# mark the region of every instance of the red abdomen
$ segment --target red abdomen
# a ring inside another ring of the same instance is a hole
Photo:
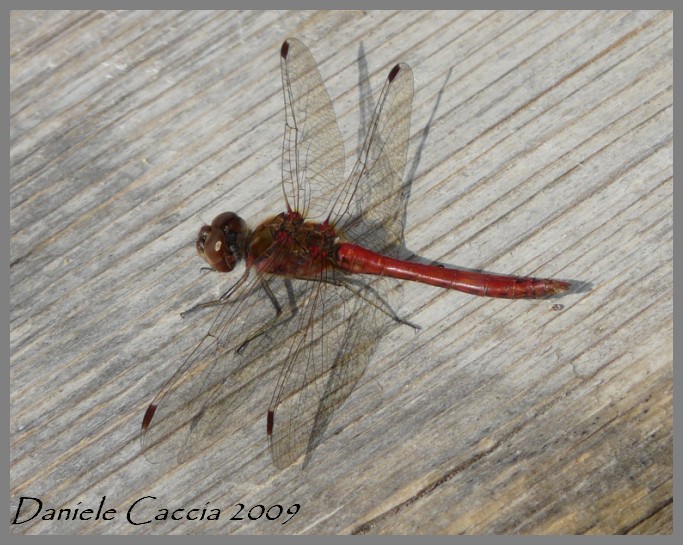
[[[365,248],[349,243],[342,243],[337,246],[337,266],[349,272],[385,276],[420,282],[439,287],[461,291],[475,295],[502,298],[539,298],[563,292],[570,288],[570,283],[560,280],[510,276],[485,273],[421,264],[395,259],[375,253]]]

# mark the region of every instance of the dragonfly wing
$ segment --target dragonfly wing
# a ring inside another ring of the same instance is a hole
[[[380,253],[395,254],[402,247],[405,211],[407,194],[404,190],[403,176],[407,158],[413,91],[413,75],[409,65],[400,62],[391,70],[383,88],[372,118],[362,150],[340,198],[335,205],[333,220],[352,241]]]
[[[282,158],[282,182],[285,198],[290,208],[300,212],[309,219],[321,221],[329,216],[329,207],[343,179],[345,163],[344,146],[331,101],[311,53],[303,43],[295,39],[289,39],[283,43],[281,50],[281,66],[286,118]]]
[[[186,358],[178,370],[164,386],[150,405],[143,420],[141,435],[142,448],[146,458],[154,463],[176,458],[181,462],[231,433],[232,428],[248,420],[246,399],[267,373],[277,377],[277,365],[264,355],[271,346],[279,342],[278,335],[286,335],[286,325],[291,319],[292,311],[284,290],[269,290],[278,297],[283,310],[279,315],[262,284],[266,279],[253,273],[250,278],[244,277],[242,283],[226,302],[220,305],[209,332]],[[244,418],[240,418],[240,411],[245,412]]]
[[[312,452],[320,442],[335,410],[343,404],[363,374],[377,344],[377,340],[392,323],[387,314],[364,298],[363,290],[370,289],[361,280],[353,279],[337,271],[328,271],[326,277],[317,282],[298,280],[297,284],[301,301],[305,302],[298,317],[298,327],[286,347],[287,354],[269,410],[267,424],[273,462],[279,468],[287,467],[306,454],[305,465]],[[368,298],[377,299],[375,294],[368,292]],[[353,282],[353,292],[346,287]]]

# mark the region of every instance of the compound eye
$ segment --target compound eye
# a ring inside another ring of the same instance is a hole
[[[213,269],[220,272],[229,272],[234,268],[235,260],[230,252],[230,248],[226,244],[224,232],[220,229],[212,228],[203,244],[203,252],[199,253]]]

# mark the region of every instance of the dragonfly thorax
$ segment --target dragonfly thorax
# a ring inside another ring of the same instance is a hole
[[[196,247],[199,254],[209,265],[213,269],[220,272],[231,272],[235,266],[245,255],[247,242],[251,233],[245,221],[233,212],[224,212],[215,217],[210,225],[205,225],[200,229],[196,243]]]
[[[247,267],[256,266],[257,270],[277,275],[301,278],[318,278],[322,271],[331,268],[335,257],[338,237],[334,227],[326,222],[320,223],[305,220],[301,214],[295,211],[287,211],[263,222],[254,229],[248,244]]]

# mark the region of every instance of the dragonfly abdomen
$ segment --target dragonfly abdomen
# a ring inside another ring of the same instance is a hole
[[[381,255],[360,246],[349,243],[338,244],[337,257],[337,265],[341,268],[353,273],[379,275],[419,282],[443,288],[456,290],[476,295],[500,298],[539,298],[563,292],[570,288],[570,283],[558,280],[501,275],[423,264],[400,260]]]

